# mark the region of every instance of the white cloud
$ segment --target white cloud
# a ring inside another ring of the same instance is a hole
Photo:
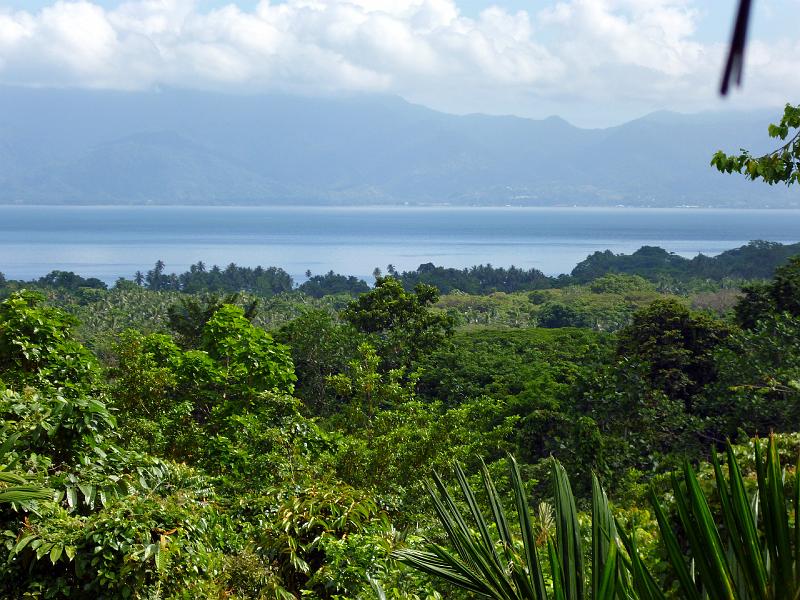
[[[702,6],[688,0],[562,0],[537,13],[515,12],[492,6],[473,19],[463,15],[453,0],[290,0],[273,4],[264,0],[251,13],[231,5],[209,12],[200,11],[193,0],[138,0],[108,10],[90,2],[61,0],[37,12],[0,10],[0,82],[33,85],[64,85],[142,90],[160,85],[253,91],[293,91],[316,93],[343,91],[377,91],[393,93],[446,110],[502,112],[536,115],[554,111],[587,123],[659,108],[691,110],[713,106],[724,46],[699,42],[695,34]],[[748,90],[736,103],[751,106],[780,103],[800,93],[800,80],[794,76],[800,55],[800,42],[752,43],[748,68]]]

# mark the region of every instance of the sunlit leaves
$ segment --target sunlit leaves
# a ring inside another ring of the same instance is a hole
[[[762,156],[753,156],[749,151],[742,149],[738,155],[729,155],[722,151],[718,151],[711,160],[711,165],[724,173],[740,173],[752,180],[761,180],[769,184],[784,183],[788,185],[800,182],[800,105],[794,106],[787,104],[782,118],[779,124],[771,124],[768,129],[769,136],[786,142],[774,151]]]

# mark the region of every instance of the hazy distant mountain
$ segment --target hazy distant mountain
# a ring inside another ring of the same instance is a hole
[[[743,181],[741,177],[719,175],[707,165],[715,150],[770,149],[765,129],[776,113],[709,113],[694,115],[659,113],[610,129],[582,130],[557,117],[541,120],[479,115],[457,116],[440,113],[390,97],[319,99],[283,96],[237,96],[173,90],[148,93],[0,88],[0,203],[113,204],[268,204],[291,203],[354,204],[420,203],[545,205],[730,206],[800,206],[800,195],[794,190]]]

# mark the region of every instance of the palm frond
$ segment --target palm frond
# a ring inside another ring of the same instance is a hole
[[[752,498],[748,497],[741,468],[730,443],[726,449],[727,477],[717,455],[713,454],[712,459],[720,512],[719,527],[700,487],[696,474],[688,464],[684,466],[682,477],[673,476],[673,487],[678,524],[688,544],[688,556],[684,555],[678,541],[680,537],[653,491],[650,495],[667,555],[680,586],[682,596],[689,599],[731,600],[740,598],[756,600],[794,600],[800,596],[800,524],[797,519],[800,506],[800,479],[795,471],[795,483],[790,494],[786,493],[775,438],[771,435],[764,455],[761,443],[756,441],[754,451],[757,492]],[[790,526],[789,515],[793,504],[794,527]],[[692,560],[697,577],[693,577],[688,564]]]
[[[596,555],[593,564],[596,570],[591,582],[591,596],[587,592],[587,574],[583,560],[580,524],[577,509],[569,480],[563,466],[552,458],[551,473],[555,511],[556,532],[547,541],[545,552],[540,556],[526,492],[516,460],[509,456],[511,484],[518,521],[513,532],[500,497],[485,465],[481,467],[482,484],[489,506],[489,517],[485,516],[463,470],[456,464],[455,471],[459,489],[469,515],[463,513],[437,473],[433,475],[434,486],[428,486],[435,510],[452,549],[429,542],[425,551],[407,549],[396,552],[393,556],[401,562],[465,590],[490,598],[501,600],[583,600],[588,597],[599,600],[612,600],[632,597],[630,578],[619,548],[617,530],[606,496],[597,480],[593,481],[593,550]],[[544,571],[549,571],[552,583],[546,586]],[[516,550],[521,543],[521,552]]]

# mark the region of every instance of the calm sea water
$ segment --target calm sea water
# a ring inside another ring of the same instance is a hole
[[[523,208],[331,208],[309,207],[250,208],[208,207],[34,207],[0,206],[0,271],[10,278],[31,279],[55,269],[74,271],[85,276],[96,276],[108,282],[150,268],[158,258],[166,262],[168,271],[182,271],[198,260],[223,266],[231,262],[246,266],[281,266],[301,282],[307,269],[315,273],[334,271],[368,278],[377,265],[383,269],[390,263],[400,270],[414,269],[424,261],[457,268],[486,262],[499,266],[535,267],[549,274],[568,272],[592,251],[609,249],[629,253],[644,245],[657,245],[684,256],[718,253],[756,239],[786,242],[800,241],[800,211],[778,210]]]

